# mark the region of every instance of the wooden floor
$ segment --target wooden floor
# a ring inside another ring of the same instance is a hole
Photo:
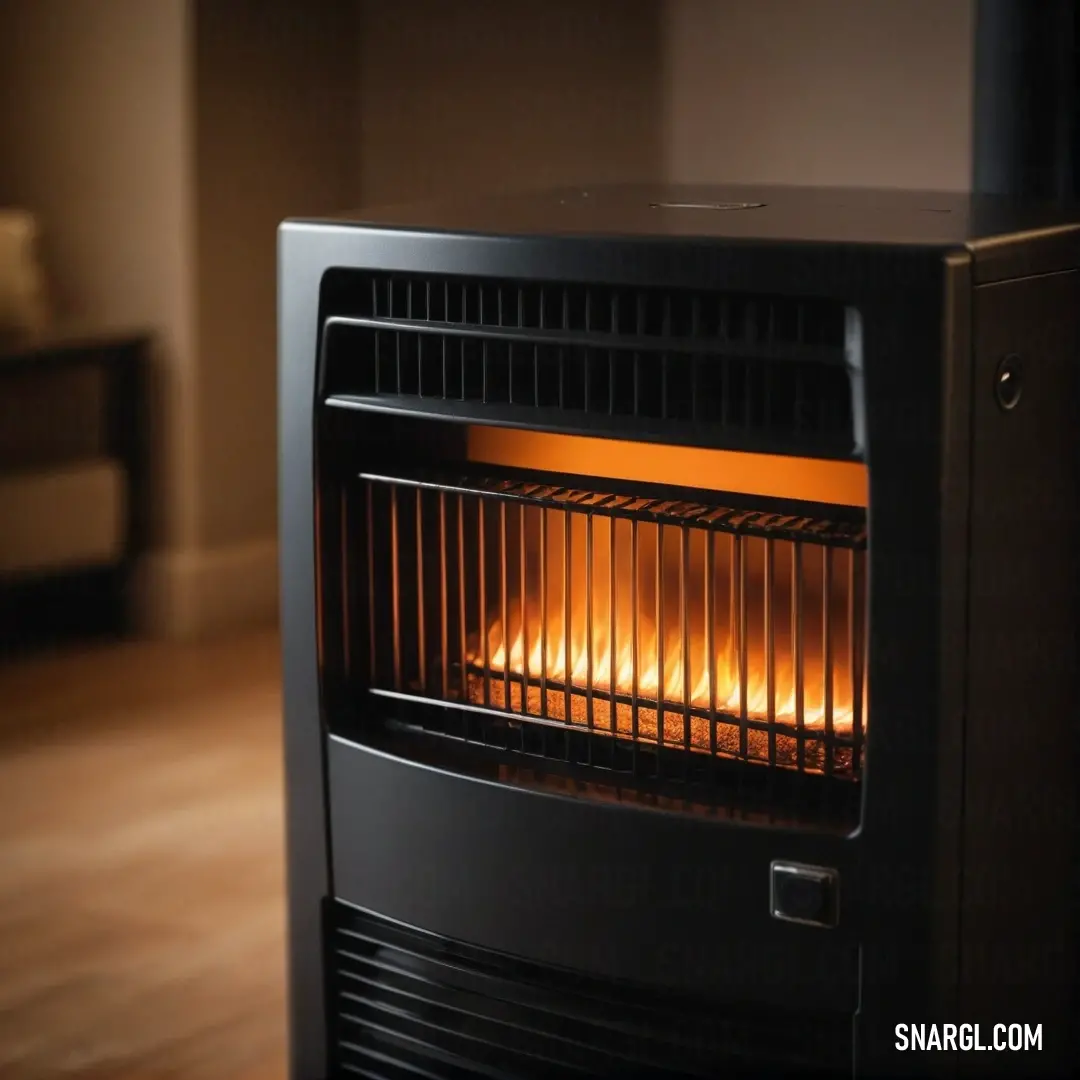
[[[197,647],[139,643],[93,646],[0,667],[0,1078],[11,1080],[75,1077],[96,1080],[277,1080],[285,1075],[282,817],[277,641],[268,633],[225,643]]]

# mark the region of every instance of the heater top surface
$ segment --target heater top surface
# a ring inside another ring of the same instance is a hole
[[[856,244],[931,248],[992,247],[1006,239],[1039,234],[1067,241],[1080,252],[1080,209],[954,192],[728,185],[724,186],[596,186],[474,196],[450,201],[343,213],[323,222],[343,226],[508,236],[584,236],[690,240],[696,239],[775,244]]]

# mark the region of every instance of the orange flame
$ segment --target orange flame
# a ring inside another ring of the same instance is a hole
[[[605,639],[593,656],[593,676],[590,682],[588,647],[580,639],[571,647],[571,685],[582,691],[591,688],[607,693],[611,687],[611,646]],[[733,671],[726,657],[717,657],[715,668],[715,710],[738,717],[742,706],[742,689],[738,670]],[[649,626],[638,663],[637,697],[656,701],[659,671],[654,627]],[[746,711],[749,717],[767,720],[769,713],[769,688],[764,662],[758,656],[748,666]],[[539,631],[531,636],[528,665],[525,664],[523,635],[519,628],[511,644],[509,670],[515,676],[537,680],[542,669],[542,645]],[[780,673],[779,690],[774,689],[774,720],[794,726],[797,722],[796,688],[789,668]],[[615,693],[628,696],[634,693],[634,662],[631,642],[624,640],[616,644]],[[708,710],[714,698],[703,639],[691,640],[691,648],[701,651],[703,672],[698,674],[691,688],[690,701],[693,706]],[[684,679],[682,658],[677,655],[673,662],[665,664],[663,701],[672,705],[683,705]],[[548,639],[546,679],[565,685],[565,639]],[[489,671],[501,675],[507,667],[501,623],[495,622],[489,630]],[[803,724],[811,728],[825,728],[826,712],[823,690],[819,688],[812,699],[803,696]],[[849,692],[846,698],[832,701],[833,729],[838,733],[849,733],[853,730],[854,710]],[[821,683],[820,660],[810,660],[810,684]],[[679,648],[674,641],[666,642],[669,656]],[[577,610],[571,624],[584,622],[583,613]]]
[[[704,750],[713,738],[708,714],[776,721],[777,731],[797,729],[799,710],[804,729],[822,732],[830,715],[834,734],[852,734],[858,693],[860,722],[866,724],[866,680],[861,674],[864,640],[850,603],[855,580],[865,573],[863,552],[837,551],[786,541],[728,535],[594,515],[531,507],[507,514],[499,583],[489,591],[483,638],[473,637],[470,650],[470,696],[524,713],[630,733],[632,705],[638,734],[682,742],[689,722],[691,746]],[[866,470],[860,466],[507,431],[474,427],[469,433],[469,458],[503,466],[543,468],[594,476],[644,477],[650,482],[726,490],[866,505]],[[541,698],[540,676],[553,684]],[[584,704],[589,689],[598,696]]]
[[[740,717],[743,707],[742,667],[746,672],[745,709],[748,717],[796,727],[799,690],[795,664],[800,665],[803,727],[823,729],[830,710],[835,734],[851,733],[854,721],[851,657],[860,658],[862,641],[853,635],[849,605],[853,560],[858,573],[863,554],[804,546],[795,570],[793,543],[773,540],[768,557],[764,538],[710,534],[696,529],[684,541],[678,527],[599,518],[588,524],[580,514],[530,508],[508,523],[507,563],[485,621],[486,642],[476,640],[469,659],[478,675],[513,676],[516,684],[541,680],[608,697],[613,686],[617,696],[676,713],[687,701],[695,709]],[[535,699],[527,711],[551,714],[551,703]],[[826,674],[832,702],[826,702]]]

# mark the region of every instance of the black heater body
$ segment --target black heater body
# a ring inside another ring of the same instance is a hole
[[[288,222],[280,230],[281,524],[291,959],[292,1077],[714,1076],[785,1071],[831,1075],[1065,1075],[1076,1060],[1076,577],[1080,376],[1080,226],[1053,212],[970,196],[823,190],[613,188],[490,199],[368,219]]]

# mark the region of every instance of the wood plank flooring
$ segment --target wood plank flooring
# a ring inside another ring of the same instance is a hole
[[[268,632],[222,643],[194,646],[141,643],[97,645],[0,667],[0,1076],[7,1080],[220,1080],[279,1080],[285,1076],[283,856],[277,637]]]

